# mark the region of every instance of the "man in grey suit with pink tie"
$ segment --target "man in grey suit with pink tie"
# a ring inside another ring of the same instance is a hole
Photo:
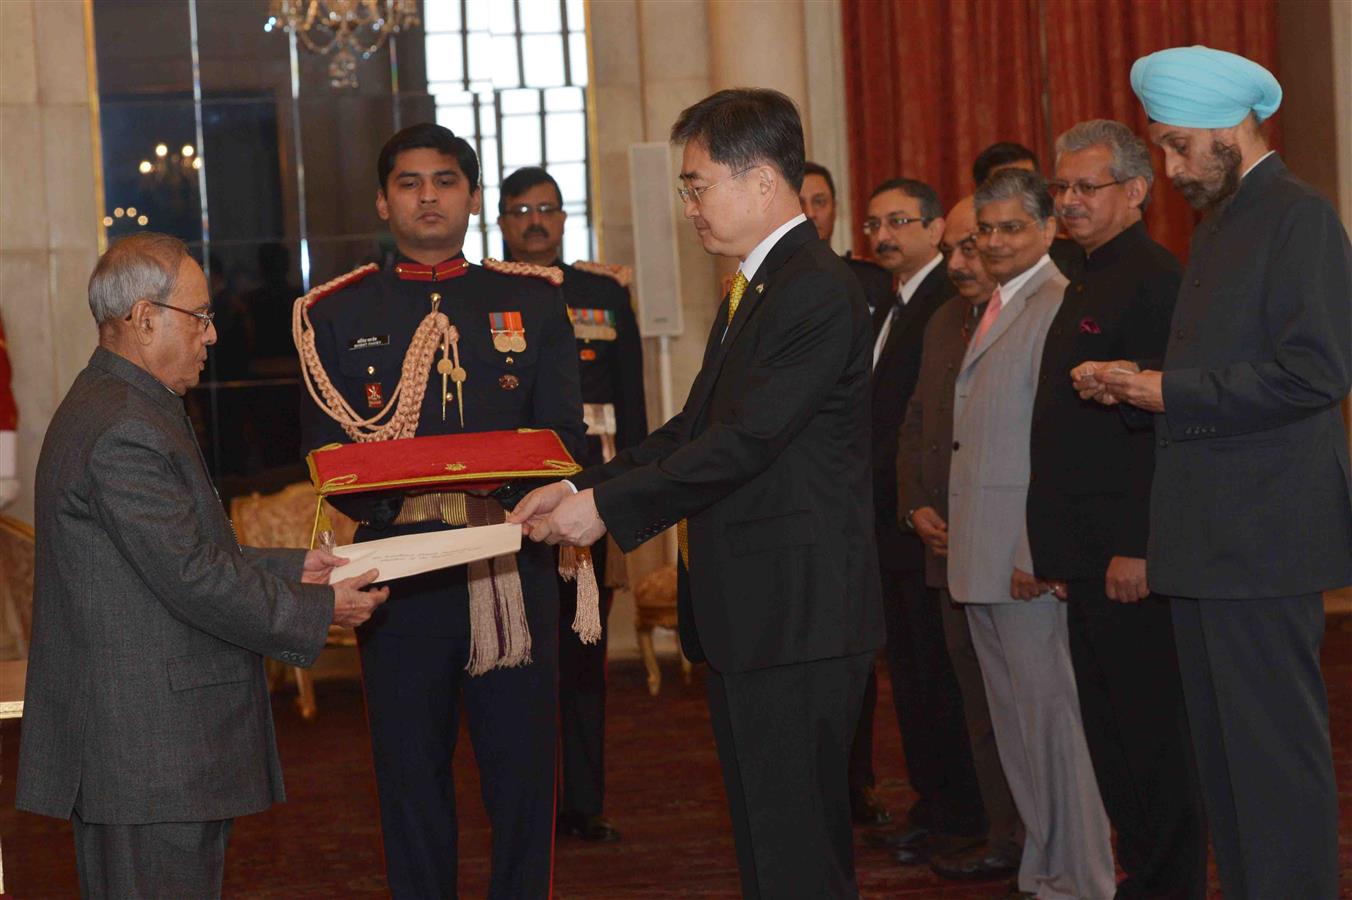
[[[1053,373],[1039,373],[1043,344],[1067,283],[1046,254],[1056,232],[1052,202],[1041,174],[1011,169],[992,176],[976,193],[978,248],[986,270],[999,284],[969,343],[955,383],[952,459],[949,484],[949,589],[955,601],[964,604],[986,687],[991,719],[1008,784],[1027,831],[1018,879],[1018,894],[1043,898],[1106,898],[1114,895],[1115,879],[1107,821],[1086,747],[1069,650],[1066,610],[1051,585],[1035,580],[1026,527],[1031,414],[1038,381]]]

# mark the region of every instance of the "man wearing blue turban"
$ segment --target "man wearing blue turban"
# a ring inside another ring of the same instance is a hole
[[[1150,138],[1164,150],[1166,173],[1194,207],[1207,213],[1194,234],[1164,359],[1081,363],[1071,374],[1080,396],[1154,413],[1156,453],[1147,572],[1150,589],[1169,596],[1188,717],[1221,882],[1227,899],[1334,898],[1338,893],[1338,810],[1320,654],[1324,623],[1321,591],[1352,583],[1352,478],[1340,403],[1352,387],[1352,246],[1330,203],[1291,173],[1267,144],[1259,124],[1278,109],[1282,89],[1268,70],[1242,57],[1203,47],[1165,49],[1136,61],[1130,79],[1150,119]]]

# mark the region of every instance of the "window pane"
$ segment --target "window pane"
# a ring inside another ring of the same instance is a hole
[[[585,165],[581,163],[565,163],[549,165],[549,171],[559,185],[560,191],[566,203],[572,203],[584,200],[587,196],[586,169]]]
[[[426,61],[428,80],[449,82],[462,81],[464,77],[461,36],[458,32],[450,34],[429,34],[426,38]]]
[[[459,136],[469,136],[475,133],[475,123],[472,109],[467,106],[437,106],[436,122],[449,129]]]
[[[548,33],[557,34],[562,30],[559,0],[519,0],[521,32],[526,33]]]
[[[429,36],[436,32],[451,31],[458,32],[460,28],[460,0],[424,0],[422,15],[425,30]]]
[[[566,5],[567,25],[570,30],[580,31],[584,29],[585,23],[584,0],[566,0]]]
[[[571,84],[578,86],[584,86],[588,84],[588,79],[586,36],[584,32],[574,32],[569,35],[570,45]]]
[[[518,55],[514,36],[495,36],[490,39],[492,59],[492,80],[495,87],[499,89],[519,87]]]
[[[557,35],[530,35],[522,38],[522,43],[526,84],[533,87],[562,86],[565,82],[564,76],[562,39]]]
[[[481,172],[482,184],[486,186],[495,186],[499,183],[500,175],[498,152],[499,146],[495,140],[484,140],[482,144],[481,163]]]
[[[546,123],[547,147],[547,159],[552,163],[582,161],[586,159],[586,124],[584,115],[580,112],[548,115]]]
[[[547,112],[581,111],[584,107],[584,92],[577,88],[555,88],[544,90],[544,107]]]
[[[491,7],[503,0],[466,0],[467,12],[466,29],[470,31],[489,31]],[[450,3],[456,0],[449,0]]]
[[[531,114],[538,113],[540,109],[540,92],[535,90],[510,90],[500,92],[500,104],[503,115]]]
[[[540,125],[537,117],[504,117],[502,121],[502,134],[500,144],[503,154],[504,168],[513,169],[522,165],[536,165],[542,160],[542,148],[540,142]]]
[[[492,37],[485,33],[473,32],[468,35],[469,51],[469,70],[471,82],[492,82],[494,77],[493,57],[495,52]]]
[[[515,5],[511,0],[495,0],[491,4],[489,27],[489,31],[496,36],[514,36],[517,30],[517,25]]]
[[[465,258],[472,263],[480,263],[485,256],[483,238],[477,227],[476,217],[472,217],[469,231],[466,236],[463,250]]]
[[[570,216],[564,230],[562,254],[563,258],[566,262],[572,262],[578,260],[591,260],[593,256],[590,245],[590,232],[585,223],[585,218]]]
[[[491,222],[496,221],[498,214],[500,194],[500,190],[496,187],[484,188],[482,206],[484,219]]]

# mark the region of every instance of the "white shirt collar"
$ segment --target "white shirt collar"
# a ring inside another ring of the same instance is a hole
[[[939,265],[944,261],[943,255],[936,252],[935,256],[911,277],[901,284],[897,292],[898,298],[903,306],[907,304],[926,277]]]
[[[775,244],[789,231],[801,223],[807,221],[806,216],[801,213],[781,225],[759,243],[747,256],[739,268],[749,283],[754,278],[756,273]]]
[[[1274,153],[1277,152],[1274,150],[1270,150],[1248,167],[1241,176],[1241,180],[1245,177],[1257,166]]]
[[[1036,264],[999,287],[1002,306],[1007,304],[1014,295],[1044,266],[1052,264],[1049,255],[1044,254]]]

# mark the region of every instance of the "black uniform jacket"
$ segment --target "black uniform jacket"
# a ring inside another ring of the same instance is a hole
[[[333,383],[357,412],[368,416],[392,397],[413,333],[430,310],[432,294],[440,295],[440,308],[458,329],[460,362],[466,370],[463,429],[452,381],[443,419],[442,378],[431,364],[416,436],[531,428],[554,429],[576,459],[585,459],[585,430],[582,420],[576,345],[560,289],[537,277],[502,274],[472,264],[460,276],[441,281],[400,280],[392,268],[377,272],[316,301],[309,311],[318,353]],[[429,589],[402,591],[379,609],[368,626],[393,633],[438,634],[460,626],[465,598],[445,597],[446,581],[454,593],[465,592],[464,567],[457,567],[438,579],[424,576],[404,580],[406,586]],[[445,527],[437,523],[391,526],[402,504],[402,492],[379,492],[331,498],[336,507],[365,525],[356,533],[359,541]],[[528,604],[534,589],[554,583],[552,549],[524,541],[518,563]],[[350,439],[307,395],[302,406],[303,447],[307,450]],[[494,349],[492,313],[519,313],[527,348],[516,353]],[[498,495],[509,509],[531,483],[518,481]]]
[[[1152,587],[1168,595],[1197,598],[1275,597],[1311,593],[1352,583],[1352,493],[1347,436],[1339,407],[1352,385],[1352,248],[1336,213],[1325,199],[1291,174],[1275,153],[1246,174],[1228,207],[1200,222],[1194,235],[1163,364],[1164,413],[1155,417],[1157,446],[1148,565]]]
[[[925,329],[931,317],[955,292],[942,260],[922,281],[908,303],[899,310],[873,372],[872,407],[872,457],[876,536],[881,567],[898,571],[919,571],[925,567],[923,542],[899,523],[905,512],[898,512],[897,455],[900,429],[919,376]],[[885,308],[874,320],[881,321],[886,315]]]
[[[783,235],[754,274],[725,337],[726,297],[711,329],[703,364],[682,411],[642,442],[603,466],[586,470],[574,480],[579,488],[594,487],[598,510],[620,547],[627,551],[688,517],[690,568],[678,595],[682,647],[692,659],[706,659],[719,672],[735,672],[867,652],[883,643],[869,466],[870,319],[859,282],[806,221]]]
[[[601,312],[614,325],[614,339],[576,337],[580,371],[583,403],[613,404],[616,418],[615,446],[618,451],[638,443],[648,434],[644,389],[642,345],[628,290],[612,278],[584,271],[560,262],[555,263],[564,273],[563,294],[573,320],[591,321],[592,317],[586,311]],[[600,441],[592,440],[586,464],[600,464]]]
[[[1061,580],[1103,576],[1111,556],[1145,558],[1149,524],[1149,492],[1153,471],[1154,437],[1148,428],[1132,428],[1118,409],[1080,398],[1071,385],[1070,370],[1083,361],[1158,358],[1164,353],[1182,268],[1169,251],[1151,239],[1140,221],[1093,252],[1077,268],[1080,274],[1069,284],[1045,341],[1031,425],[1031,474],[1027,508],[1029,537],[1036,576]]]

